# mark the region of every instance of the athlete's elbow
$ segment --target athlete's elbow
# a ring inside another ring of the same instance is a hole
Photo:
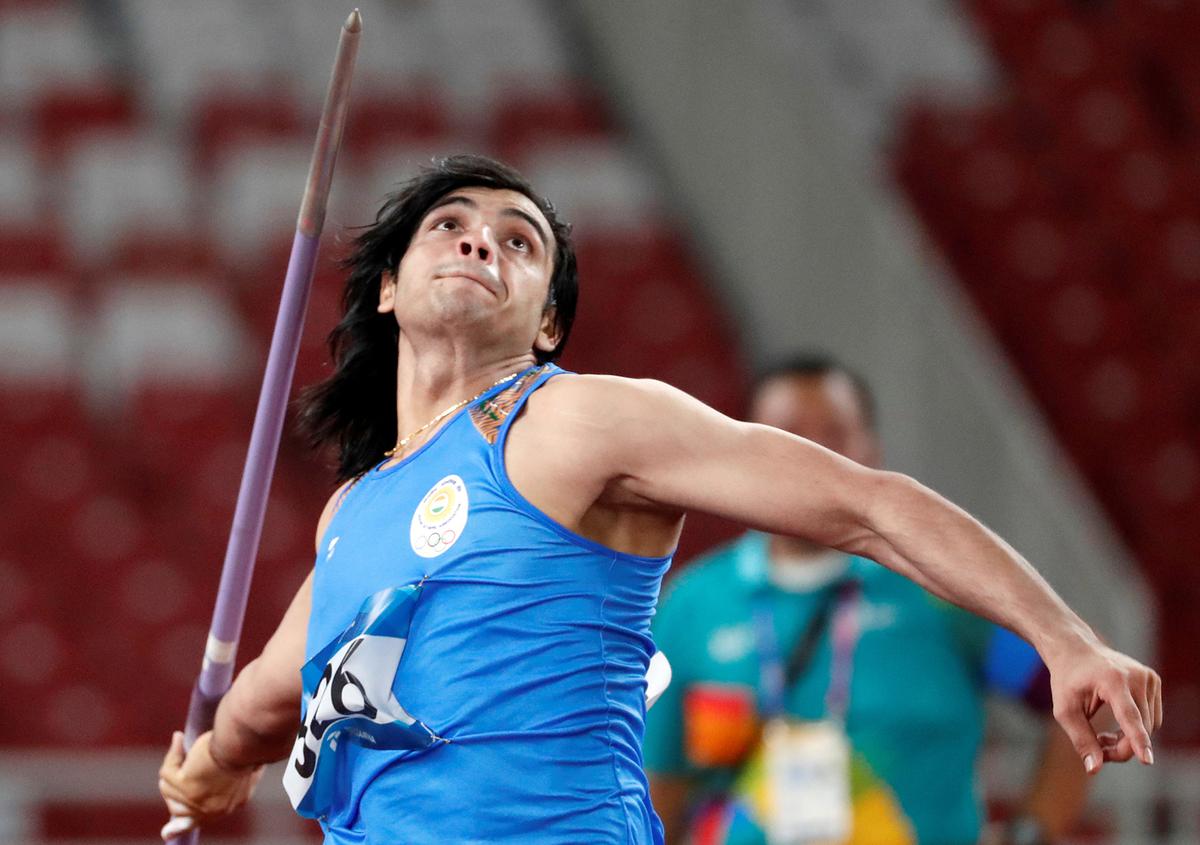
[[[852,553],[878,560],[895,548],[892,541],[903,529],[905,514],[910,514],[924,494],[925,488],[909,476],[897,472],[882,470],[870,470],[863,475],[855,491],[850,522],[852,529],[843,548]]]

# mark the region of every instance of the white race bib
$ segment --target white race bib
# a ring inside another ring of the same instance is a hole
[[[305,714],[283,777],[284,788],[298,814],[311,818],[323,818],[335,802],[338,743],[347,741],[378,749],[415,750],[427,748],[440,739],[423,723],[407,713],[393,693],[393,684],[408,638],[414,608],[424,582],[382,590],[365,600],[351,625],[316,654],[300,670],[305,693]]]

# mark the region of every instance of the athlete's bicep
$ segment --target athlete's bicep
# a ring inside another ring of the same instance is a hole
[[[290,690],[299,688],[299,671],[304,661],[306,638],[311,606],[313,573],[311,570],[292,600],[280,623],[264,648],[259,660],[268,666],[272,675],[278,674],[284,678],[283,682]]]
[[[256,660],[255,682],[259,685],[263,703],[290,708],[298,702],[301,692],[300,670],[304,662],[307,628],[310,614],[313,574],[311,570],[295,595],[277,628]]]
[[[806,537],[829,547],[857,546],[870,532],[865,515],[868,504],[887,474],[868,469],[814,443],[770,427],[733,420],[674,388],[653,382],[630,383],[631,397],[617,428],[622,442],[623,484],[638,496],[666,507],[709,512],[764,531]]]

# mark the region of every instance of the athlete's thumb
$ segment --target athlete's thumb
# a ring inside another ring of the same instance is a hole
[[[168,759],[172,761],[175,765],[182,765],[186,755],[184,749],[184,734],[180,731],[173,732],[171,744],[168,753]]]

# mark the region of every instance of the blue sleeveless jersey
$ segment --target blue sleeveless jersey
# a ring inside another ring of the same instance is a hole
[[[334,698],[359,701],[364,690],[389,690],[406,721],[389,723],[409,735],[437,738],[384,749],[346,729],[326,748],[320,764],[333,797],[320,818],[329,843],[662,843],[661,825],[652,810],[642,764],[645,673],[654,648],[648,627],[670,557],[644,558],[614,551],[563,528],[524,499],[507,478],[504,461],[505,437],[528,396],[561,370],[546,364],[494,389],[452,418],[423,447],[396,465],[367,472],[346,494],[322,540],[316,564],[306,658],[319,665],[349,636],[403,618],[404,631],[369,641],[398,645],[376,651],[392,655],[395,676],[363,678],[330,665]],[[358,674],[391,674],[385,659],[379,664],[355,663]],[[403,597],[387,614],[366,610],[390,596]]]

